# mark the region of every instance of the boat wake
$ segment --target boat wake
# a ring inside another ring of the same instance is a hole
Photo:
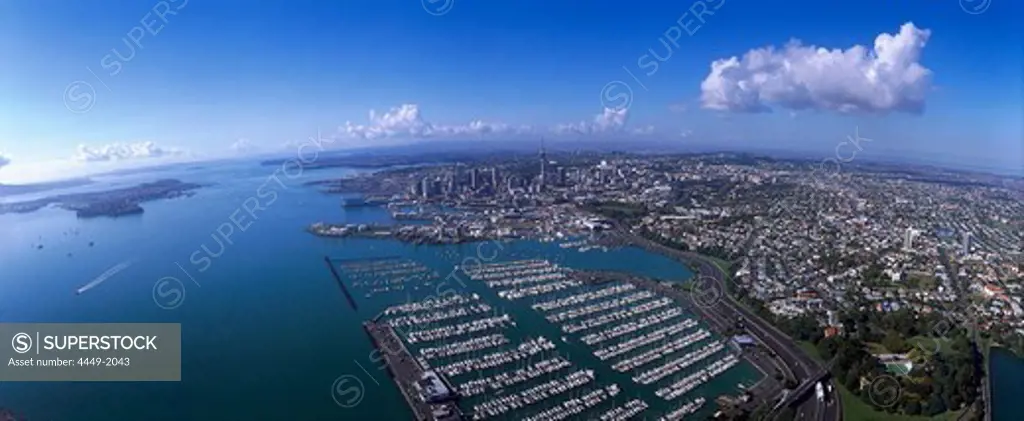
[[[97,286],[124,270],[131,266],[133,262],[129,260],[118,264],[112,267],[93,280],[77,289],[76,294],[81,294]]]

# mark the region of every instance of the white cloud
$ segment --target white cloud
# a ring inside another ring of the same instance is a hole
[[[418,104],[403,104],[382,114],[372,109],[369,114],[369,124],[364,125],[347,122],[340,130],[342,134],[349,137],[370,140],[396,138],[410,138],[414,139],[441,136],[485,135],[489,134],[510,134],[528,131],[528,127],[514,128],[505,124],[497,123],[489,123],[479,120],[475,120],[465,125],[443,125],[435,124],[425,120],[422,116]]]
[[[684,130],[680,133],[680,137],[683,138],[687,138],[691,136],[693,132],[691,131],[693,130]]]
[[[617,110],[610,108],[604,108],[603,112],[595,116],[592,122],[584,121],[556,126],[555,131],[561,133],[591,134],[616,131],[620,130],[624,127],[628,117],[628,109],[624,108]]]
[[[84,145],[79,145],[74,159],[83,162],[96,162],[119,161],[139,159],[157,158],[180,155],[184,152],[180,150],[172,148],[163,148],[150,141],[130,143],[115,143],[106,145],[96,148]]]
[[[11,159],[3,154],[4,153],[0,153],[0,168],[2,168],[10,164],[11,163]]]
[[[857,44],[845,50],[802,45],[796,39],[779,50],[772,47],[750,50],[740,59],[733,57],[714,61],[711,65],[711,72],[701,84],[701,103],[704,108],[723,111],[744,112],[768,111],[774,106],[795,110],[819,109],[843,112],[869,112],[882,113],[897,111],[917,113],[923,111],[926,93],[930,90],[931,71],[918,63],[923,49],[932,32],[908,22],[902,25],[896,35],[884,33],[877,36],[873,49]]]
[[[647,126],[639,128],[633,129],[632,133],[636,135],[652,135],[655,131],[655,129],[653,125],[647,125]]]
[[[230,145],[230,149],[235,152],[241,154],[250,153],[256,150],[256,146],[252,144],[251,140],[244,138],[240,138]]]

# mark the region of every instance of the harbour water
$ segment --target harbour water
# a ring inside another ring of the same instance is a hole
[[[340,169],[309,172],[279,184],[267,181],[274,169],[242,163],[208,168],[179,168],[148,176],[214,184],[198,191],[195,197],[142,204],[146,213],[128,218],[77,220],[74,213],[52,208],[29,214],[0,216],[0,268],[3,292],[0,296],[0,317],[7,322],[181,322],[183,339],[182,383],[0,383],[0,404],[30,419],[57,420],[88,419],[124,420],[291,419],[316,420],[357,419],[409,419],[409,412],[359,324],[390,305],[438,294],[438,285],[367,297],[357,294],[358,313],[349,307],[322,258],[400,256],[423,264],[445,278],[469,256],[497,262],[540,257],[571,268],[620,270],[684,282],[692,275],[685,267],[667,258],[633,248],[584,252],[535,241],[419,247],[388,240],[314,238],[303,230],[310,222],[387,223],[389,214],[375,207],[341,207],[339,197],[321,194],[301,183],[354,172]],[[687,396],[707,396],[705,411],[712,411],[717,394],[735,393],[737,383],[753,383],[760,377],[754,368],[744,363]],[[558,342],[557,328],[527,306],[491,302],[517,319],[521,332],[548,332],[548,338]],[[624,390],[616,399],[620,405],[635,397],[627,376],[598,371],[597,377],[613,377]],[[487,289],[463,277],[462,283],[449,280],[444,289]],[[244,219],[227,241],[216,231],[233,220]],[[78,296],[75,291],[116,267],[120,270]],[[250,214],[242,207],[254,197],[264,209]],[[644,397],[662,413],[665,403]],[[567,350],[566,356],[590,352],[582,348]],[[182,294],[163,294],[174,288]],[[153,288],[160,281],[159,295]]]
[[[1024,359],[1003,348],[993,348],[990,353],[990,370],[992,377],[990,386],[992,390],[992,421],[1011,421],[1020,419],[1020,415],[1024,410],[1024,402],[1020,398],[1024,393]]]

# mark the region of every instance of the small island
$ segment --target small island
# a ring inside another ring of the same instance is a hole
[[[78,218],[117,217],[143,213],[144,209],[139,204],[156,200],[191,196],[201,185],[173,179],[166,179],[148,183],[140,184],[136,186],[99,192],[82,193],[61,195],[25,202],[0,204],[0,214],[13,213],[29,213],[53,205],[68,210],[75,211]]]

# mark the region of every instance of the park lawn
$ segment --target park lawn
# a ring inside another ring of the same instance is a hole
[[[824,361],[818,351],[816,347],[813,343],[806,341],[797,341],[799,347],[803,350],[809,355],[820,362]]]
[[[854,394],[841,384],[835,384],[840,394],[843,408],[843,417],[844,421],[952,421],[957,419],[960,414],[960,411],[947,412],[933,417],[921,416],[915,416],[900,414],[892,414],[885,412],[876,410],[873,406],[863,401],[861,398]]]
[[[891,352],[885,347],[882,344],[874,342],[867,342],[864,344],[868,347],[868,352],[874,355],[881,354],[890,354]]]
[[[883,411],[879,411],[856,395],[839,382],[834,382],[836,387],[839,392],[843,408],[843,421],[952,421],[958,418],[960,411],[948,412],[931,417],[923,416],[915,416],[899,414],[891,414]],[[798,341],[798,345],[811,356],[819,361],[823,361],[814,344],[806,341]]]
[[[936,338],[924,336],[916,336],[909,339],[907,342],[920,350],[930,353],[937,350],[944,354],[948,353],[952,350],[950,348],[952,341],[945,338]]]
[[[937,284],[935,276],[919,275],[910,275],[906,283],[912,288],[921,290],[930,291],[934,290]]]

